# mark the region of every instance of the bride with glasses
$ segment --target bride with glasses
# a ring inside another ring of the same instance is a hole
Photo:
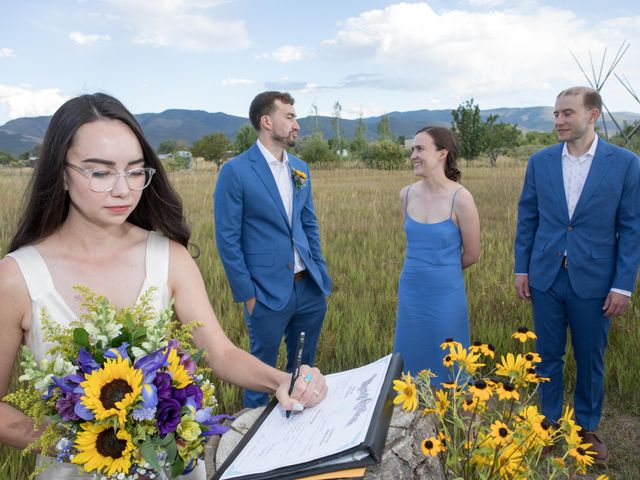
[[[217,378],[246,388],[274,393],[285,410],[297,410],[315,405],[326,396],[325,379],[317,369],[304,366],[292,394],[288,394],[290,375],[270,367],[236,346],[226,337],[211,307],[202,277],[187,249],[190,235],[179,197],[171,185],[159,160],[132,114],[115,98],[102,94],[80,96],[68,101],[53,115],[44,138],[41,155],[28,190],[25,209],[9,247],[9,253],[0,263],[0,398],[7,394],[12,369],[20,347],[24,343],[34,352],[37,362],[46,357],[50,346],[43,342],[40,315],[43,308],[57,323],[68,323],[83,314],[82,299],[73,286],[82,285],[107,298],[117,307],[129,307],[150,287],[156,287],[153,305],[157,310],[166,308],[171,298],[175,299],[174,312],[181,322],[199,321],[204,324],[193,332],[196,346],[207,351],[209,364]],[[23,449],[42,432],[34,430],[33,421],[6,403],[0,401],[0,442]],[[58,463],[41,474],[38,479],[83,479],[91,476],[79,474],[76,465]],[[204,464],[199,461],[198,468],[183,478],[205,480]]]

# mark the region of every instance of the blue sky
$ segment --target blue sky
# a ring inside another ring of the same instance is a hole
[[[345,119],[397,111],[452,108],[471,97],[483,108],[552,105],[557,92],[565,87],[586,82],[570,54],[571,50],[587,69],[590,53],[597,67],[607,47],[606,67],[624,40],[631,45],[615,71],[640,93],[640,7],[636,0],[603,1],[583,0],[476,0],[409,2],[362,0],[291,1],[280,0],[6,0],[0,3],[0,125],[16,117],[51,114],[66,99],[84,93],[103,91],[116,96],[135,113],[158,112],[168,108],[200,109],[246,116],[251,98],[264,89],[288,90],[295,96],[298,115],[304,117],[316,106],[321,114],[330,114],[335,101],[341,102]],[[609,77],[601,93],[610,110],[640,112],[640,106],[614,76]]]

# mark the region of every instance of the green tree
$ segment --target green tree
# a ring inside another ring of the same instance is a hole
[[[637,154],[640,154],[640,121],[637,121],[633,123],[625,122],[622,129],[622,133],[618,133],[610,138],[610,142],[633,151]]]
[[[366,139],[366,131],[367,127],[364,121],[362,112],[361,112],[356,126],[353,140],[351,141],[350,150],[360,158],[362,158],[362,154],[367,147],[368,143]]]
[[[484,129],[480,114],[479,106],[474,104],[472,97],[471,99],[464,102],[451,112],[452,118],[452,129],[458,137],[460,146],[460,156],[469,161],[478,157],[484,150],[483,142],[484,138]]]
[[[223,163],[224,154],[231,149],[231,143],[223,133],[219,132],[215,132],[205,136],[194,142],[191,151],[194,157],[201,157],[205,160],[215,162],[218,167]]]
[[[157,150],[157,154],[172,154],[178,151],[184,151],[188,150],[188,144],[183,140],[177,140],[169,139],[161,142]]]
[[[240,154],[250,148],[257,139],[257,134],[254,128],[250,124],[246,124],[240,129],[236,135],[233,146],[233,149],[236,154]]]
[[[317,133],[321,133],[322,131],[319,124],[319,110],[317,105],[314,101],[311,105],[310,116],[312,116],[314,120],[313,125],[312,133],[315,134]]]
[[[387,170],[397,170],[407,167],[407,159],[405,149],[396,142],[389,140],[383,140],[371,143],[363,153],[363,161],[367,167],[371,168]]]
[[[15,162],[17,161],[17,159],[7,151],[3,150],[0,150],[0,165],[10,165]]]
[[[484,128],[483,141],[484,149],[490,160],[491,166],[495,167],[499,155],[504,154],[507,149],[517,146],[521,134],[519,129],[515,125],[504,123],[496,123],[499,115],[490,115],[484,124]]]
[[[542,146],[551,145],[557,143],[557,136],[555,131],[546,132],[534,131],[529,131],[524,134],[524,140],[525,144],[530,145]]]
[[[393,141],[393,136],[390,125],[390,120],[387,114],[384,114],[381,118],[376,127],[377,133],[377,139],[380,141]]]
[[[303,139],[299,144],[299,156],[306,162],[312,164],[332,165],[337,163],[340,158],[336,152],[330,148],[328,144],[324,139],[321,133],[317,132]]]
[[[340,151],[344,148],[343,139],[343,134],[341,120],[342,106],[338,100],[334,104],[332,113],[331,122],[334,137],[332,142],[336,150]]]

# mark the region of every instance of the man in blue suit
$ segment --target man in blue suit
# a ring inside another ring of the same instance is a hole
[[[287,93],[269,91],[258,94],[251,104],[249,114],[250,120],[259,138],[249,149],[225,164],[220,171],[214,193],[215,230],[217,247],[236,302],[244,302],[244,313],[250,339],[250,352],[265,363],[275,366],[283,335],[287,352],[287,371],[292,372],[296,346],[300,332],[306,332],[302,363],[313,365],[318,340],[326,310],[326,297],[330,294],[331,282],[321,248],[317,219],[314,208],[308,164],[284,150],[295,145],[299,128],[294,107],[294,99]],[[265,405],[269,399],[264,393],[245,390],[244,405],[250,407]]]
[[[595,134],[595,124],[603,108],[599,92],[585,87],[575,87],[562,91],[557,97],[554,111],[556,132],[560,143],[537,152],[529,160],[519,205],[515,247],[516,292],[521,299],[531,299],[538,351],[543,360],[538,372],[551,381],[541,384],[539,390],[542,413],[553,423],[562,415],[564,358],[568,327],[570,331],[577,371],[574,399],[576,421],[582,428],[583,443],[590,443],[597,463],[606,463],[609,455],[605,444],[596,432],[601,415],[604,396],[604,357],[611,317],[624,313],[628,306],[640,263],[640,160],[634,153],[607,143]]]

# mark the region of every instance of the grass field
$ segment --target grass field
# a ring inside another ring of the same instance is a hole
[[[398,196],[399,188],[415,180],[410,171],[390,172],[354,168],[312,171],[316,210],[319,218],[323,247],[334,286],[317,355],[318,366],[326,373],[358,366],[389,353],[392,349],[395,318],[397,281],[404,257],[404,235],[402,229]],[[463,175],[462,182],[473,194],[479,210],[482,229],[482,252],[480,262],[465,272],[473,339],[493,343],[501,353],[516,347],[510,333],[520,325],[532,326],[529,306],[515,298],[513,286],[513,243],[518,198],[525,166],[513,160],[500,159],[498,168],[490,168],[481,163],[470,166],[462,165]],[[613,322],[607,356],[607,406],[602,427],[605,435],[614,451],[608,473],[611,478],[627,479],[640,478],[640,461],[635,450],[640,442],[637,432],[640,427],[640,357],[636,354],[640,341],[640,306],[636,298],[627,314]],[[249,347],[240,304],[234,304],[215,246],[211,202],[216,173],[211,167],[198,164],[196,171],[171,173],[171,178],[183,198],[187,217],[193,230],[192,241],[200,249],[199,264],[215,311],[228,336],[244,348]],[[18,215],[22,192],[29,172],[0,171],[1,206],[0,213],[0,246],[4,254]],[[5,479],[22,478],[24,470],[19,454],[3,446],[0,453],[0,478]],[[238,388],[220,384],[218,394],[223,411],[233,412],[240,408]],[[568,363],[567,388],[571,389],[574,365]]]

